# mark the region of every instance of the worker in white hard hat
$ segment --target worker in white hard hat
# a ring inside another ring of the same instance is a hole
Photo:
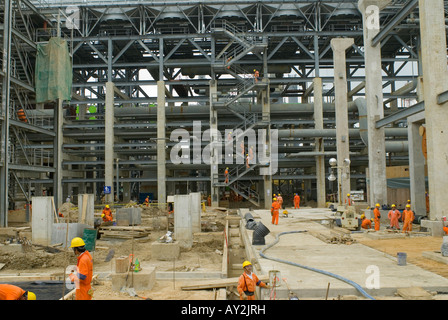
[[[85,247],[85,243],[83,239],[79,237],[74,237],[71,242],[71,247],[77,257],[77,272],[75,276],[75,280],[76,288],[75,294],[76,300],[91,300],[93,295],[93,291],[91,287],[91,283],[93,274],[93,262],[92,257]]]
[[[240,296],[240,300],[255,300],[255,291],[257,285],[264,288],[270,289],[270,286],[260,280],[259,279],[256,274],[252,272],[253,268],[252,264],[248,261],[244,261],[242,266],[244,271],[242,275],[239,278],[237,289]]]

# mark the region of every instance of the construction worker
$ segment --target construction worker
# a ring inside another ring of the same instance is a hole
[[[211,195],[208,195],[207,200],[207,204],[210,208],[211,206]]]
[[[112,212],[109,206],[110,205],[106,205],[102,212],[101,216],[104,223],[105,222],[112,222],[113,220]]]
[[[353,206],[355,204],[353,200],[352,201],[351,196],[348,192],[347,197],[345,201],[345,205],[346,204],[349,206]]]
[[[253,268],[252,264],[248,261],[243,261],[243,268],[244,272],[239,278],[237,289],[240,296],[240,300],[255,300],[255,293],[256,285],[270,290],[270,286],[267,285],[258,278],[256,274],[252,272]]]
[[[26,115],[23,109],[22,108],[17,111],[17,115],[20,121],[27,122],[28,122],[27,119]]]
[[[242,140],[240,144],[241,154],[244,159],[245,153],[245,147],[244,140]]]
[[[224,172],[225,182],[226,184],[229,183],[229,168],[227,167]]]
[[[366,218],[364,214],[362,215],[361,216],[361,228],[366,229],[371,229],[372,225],[372,221],[371,220]]]
[[[93,295],[93,291],[91,287],[91,282],[93,274],[93,263],[92,258],[90,254],[85,248],[85,243],[82,238],[76,237],[71,240],[71,247],[77,257],[77,272],[75,276],[75,280],[76,288],[75,294],[76,300],[91,300]]]
[[[147,206],[145,207],[149,207],[149,197],[148,195],[145,199],[144,204]]]
[[[410,231],[412,231],[412,224],[414,220],[415,217],[413,212],[411,209],[411,205],[407,203],[405,211],[404,209],[403,212],[403,219],[404,223],[403,224],[403,228],[402,232],[404,233]]]
[[[447,236],[448,234],[448,226],[443,226],[443,231],[444,231]]]
[[[250,163],[253,163],[254,155],[253,146],[250,146],[249,151],[249,159]]]
[[[277,197],[277,200],[280,206],[280,210],[281,209],[283,208],[282,204],[283,206],[283,199],[280,193],[279,193]]]
[[[294,207],[295,209],[299,209],[300,207],[300,196],[296,193],[295,192],[294,199]]]
[[[254,77],[255,83],[258,83],[259,75],[259,71],[255,69],[254,70]]]
[[[250,167],[249,160],[250,162],[249,154],[246,154],[246,168],[249,169]]]
[[[381,204],[377,203],[375,209],[373,210],[374,216],[374,227],[375,231],[379,231],[380,229],[380,221],[381,215],[379,209]]]
[[[279,213],[280,205],[277,200],[277,198],[274,198],[273,201],[271,208],[272,224],[278,225]]]
[[[388,214],[388,217],[390,221],[390,228],[395,229],[399,229],[399,219],[401,216],[401,212],[397,209],[395,204],[392,204],[391,209]]]
[[[9,284],[0,284],[0,300],[36,300],[36,295],[32,292],[24,290],[21,288],[17,286]]]

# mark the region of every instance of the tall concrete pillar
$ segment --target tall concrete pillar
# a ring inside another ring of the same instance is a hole
[[[190,195],[174,195],[174,213],[175,211],[174,220],[174,237],[179,244],[182,248],[191,249],[193,242],[193,237],[192,218],[190,212]]]
[[[259,144],[258,147],[259,149],[265,146],[266,150],[258,150],[258,158],[260,163],[264,162],[269,163],[269,167],[260,167],[260,173],[263,177],[264,189],[264,205],[265,209],[270,209],[272,204],[272,175],[278,166],[273,163],[278,161],[278,156],[275,150],[272,149],[273,145],[273,139],[274,137],[271,131],[270,125],[267,125],[265,133],[267,135],[260,140],[260,136],[258,141],[267,141],[264,146]],[[263,120],[270,124],[270,91],[269,80],[266,76],[261,81],[266,83],[265,88],[261,91],[259,96],[260,102],[262,106],[262,114]]]
[[[326,190],[325,185],[326,181],[325,172],[325,158],[322,154],[322,156],[315,156],[316,164],[316,175],[317,197],[317,207],[321,208],[325,207],[326,199]],[[314,113],[315,129],[323,129],[323,97],[322,90],[323,92],[322,78],[317,77],[313,79],[314,95]],[[315,151],[324,153],[324,141],[322,137],[315,139]]]
[[[437,100],[437,96],[441,93],[448,90],[447,64],[446,49],[445,10],[443,0],[419,0],[419,9],[421,44],[423,79],[423,92],[425,107],[427,150],[428,181],[429,191],[430,209],[429,218],[438,220],[443,216],[448,215],[448,198],[446,195],[446,183],[448,175],[448,132],[447,128],[448,118],[448,103],[438,104]]]
[[[215,144],[211,143],[210,171],[211,183],[211,206],[219,206],[219,187],[214,186],[218,182],[219,174],[219,170],[217,148],[215,148]],[[217,132],[218,128],[218,113],[213,106],[213,102],[216,101],[217,89],[217,80],[210,80],[209,84],[210,102],[210,132]],[[213,139],[214,135],[212,133],[209,139]]]
[[[375,203],[387,204],[387,189],[386,166],[385,139],[384,128],[376,129],[375,122],[384,117],[382,78],[381,57],[381,45],[372,46],[371,41],[380,32],[379,23],[379,13],[391,0],[359,0],[358,7],[363,16],[364,49],[365,63],[365,95],[367,106],[368,157],[369,157],[369,186],[370,194],[368,198],[370,207],[374,207]]]
[[[53,181],[53,192],[54,200],[56,208],[58,208],[62,205],[63,201],[62,174],[63,176],[62,163],[62,154],[63,134],[62,130],[63,122],[63,110],[62,105],[63,101],[60,99],[58,99],[56,108],[54,114],[54,127],[55,135],[53,152],[54,168],[55,169]]]
[[[335,104],[336,122],[336,131],[338,178],[338,203],[341,205],[346,194],[350,192],[350,172],[344,161],[345,159],[349,159],[349,139],[348,116],[347,82],[346,67],[346,50],[352,46],[354,42],[353,38],[335,38],[331,40],[331,46],[333,51],[334,67]]]
[[[110,204],[114,202],[114,161],[115,159],[114,146],[114,83],[113,82],[106,82],[105,112],[105,179],[105,186],[110,188],[110,193],[105,194],[105,202]]]
[[[425,182],[425,160],[422,148],[422,138],[419,132],[420,127],[424,121],[424,112],[414,115],[408,118],[407,122],[408,122],[409,167],[410,179],[410,197],[412,205],[412,210],[419,215],[426,215],[426,200],[425,193],[426,189]]]
[[[163,208],[166,203],[166,139],[165,141],[166,136],[165,127],[166,127],[165,106],[165,85],[164,81],[157,81],[157,176],[158,180],[157,184],[158,188],[158,198],[159,208]]]

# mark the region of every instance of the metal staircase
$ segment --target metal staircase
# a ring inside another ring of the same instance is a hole
[[[236,86],[223,95],[217,95],[212,96],[212,107],[216,110],[227,110],[236,116],[241,122],[233,128],[230,136],[230,140],[226,139],[224,145],[225,148],[236,141],[240,141],[250,130],[258,126],[265,126],[269,125],[269,119],[258,113],[250,112],[237,101],[250,92],[262,90],[267,87],[267,83],[255,78],[253,73],[242,67],[237,63],[250,52],[256,54],[266,49],[266,45],[261,39],[234,26],[225,20],[220,27],[215,27],[213,31],[215,35],[230,39],[229,43],[218,56],[217,58],[222,58],[219,62],[215,64],[215,70],[222,73],[226,73],[233,76],[237,81]],[[248,201],[257,206],[260,206],[260,198],[259,194],[255,189],[250,177],[256,175],[258,167],[265,166],[258,163],[249,163],[249,167],[246,166],[246,162],[245,155],[240,152],[236,152],[232,160],[236,160],[237,165],[232,167],[229,172],[229,180],[226,184],[224,177],[213,176],[213,181],[218,181],[213,185],[216,187],[227,187]]]

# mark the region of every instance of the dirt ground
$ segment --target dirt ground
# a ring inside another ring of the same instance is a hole
[[[208,208],[201,214],[201,234],[194,234],[193,246],[190,250],[182,249],[179,259],[173,262],[156,260],[151,257],[150,245],[165,235],[169,229],[173,231],[173,219],[167,219],[165,212],[155,208],[142,208],[142,223],[136,227],[150,230],[148,236],[131,239],[102,237],[96,241],[96,249],[92,254],[94,262],[94,274],[111,273],[115,271],[115,257],[128,257],[132,253],[134,260],[138,259],[142,268],[146,266],[156,267],[156,271],[189,271],[214,272],[221,271],[224,240],[223,235],[227,210]],[[5,264],[1,270],[0,275],[41,274],[59,276],[67,275],[70,268],[65,266],[76,265],[77,259],[71,250],[65,251],[61,247],[49,248],[41,248],[33,246],[24,252],[3,252],[0,256],[0,265]],[[157,280],[152,290],[136,293],[153,300],[214,300],[216,292],[212,290],[184,291],[180,289],[184,282],[180,280]],[[112,290],[111,282],[100,278],[93,283],[94,293],[93,300],[132,300],[141,298],[132,296],[127,292],[119,292]],[[73,205],[66,205],[60,210],[65,217],[70,216],[71,221],[79,215]],[[0,241],[4,242],[8,237],[0,235]],[[113,258],[106,262],[106,257],[111,255],[113,250]],[[95,217],[99,216],[100,212],[95,211]]]

